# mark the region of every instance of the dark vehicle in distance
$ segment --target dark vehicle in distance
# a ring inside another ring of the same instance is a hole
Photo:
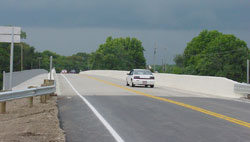
[[[69,73],[76,74],[77,73],[76,70],[73,69],[72,71],[71,69]]]

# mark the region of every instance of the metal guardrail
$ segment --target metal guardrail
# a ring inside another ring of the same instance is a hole
[[[36,96],[40,96],[40,101],[41,103],[45,103],[47,102],[45,101],[50,99],[50,95],[55,93],[56,91],[56,81],[54,80],[45,79],[43,84],[40,85],[43,87],[31,88],[23,90],[14,91],[0,92],[0,113],[5,113],[6,111],[6,103],[7,101],[19,99],[24,98],[28,98],[29,107],[32,107],[33,105],[33,97]],[[55,74],[55,69],[51,70],[53,71],[52,76]],[[31,86],[29,87],[33,87],[35,86]]]
[[[49,86],[34,88],[24,90],[12,91],[4,92],[0,92],[0,102],[3,102],[17,99],[31,97],[35,96],[39,96],[53,93],[56,91],[56,84],[52,85],[54,86]]]
[[[249,97],[250,91],[250,84],[242,83],[238,83],[234,84],[234,92],[238,94],[242,94],[246,97]]]

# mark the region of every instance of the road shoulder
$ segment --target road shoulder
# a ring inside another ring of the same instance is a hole
[[[40,142],[48,141],[49,142],[64,142],[65,138],[64,133],[60,127],[58,116],[57,96],[54,96],[44,104],[40,103],[40,97],[34,97],[33,103],[33,107],[31,108],[28,107],[28,100],[27,98],[10,101],[7,101],[7,113],[3,114],[0,114],[0,142]],[[24,89],[28,87],[27,84],[37,86],[42,83],[44,75],[40,75],[17,86],[14,90]]]

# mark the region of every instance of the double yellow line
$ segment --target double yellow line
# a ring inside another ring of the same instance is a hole
[[[250,128],[250,123],[240,120],[230,117],[217,113],[201,108],[187,104],[186,104],[169,99],[156,96],[155,96],[145,93],[138,91],[122,86],[116,84],[103,80],[94,77],[88,76],[87,76],[88,78],[96,80],[103,83],[108,84],[113,86],[118,87],[125,90],[141,95],[151,98],[167,102],[190,109],[206,114],[218,118],[234,123],[239,125],[244,126],[248,128]]]

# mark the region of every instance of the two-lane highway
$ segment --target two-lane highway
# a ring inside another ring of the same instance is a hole
[[[213,141],[224,142],[250,142],[250,103],[218,98],[210,98],[205,95],[163,87],[148,88],[140,87],[127,87],[124,80],[120,80],[98,76],[92,76],[67,74],[65,75],[58,75],[58,80],[60,88],[59,101],[59,115],[62,127],[66,133],[66,137],[67,141],[72,142],[82,141],[87,142],[142,142],[209,142]]]

